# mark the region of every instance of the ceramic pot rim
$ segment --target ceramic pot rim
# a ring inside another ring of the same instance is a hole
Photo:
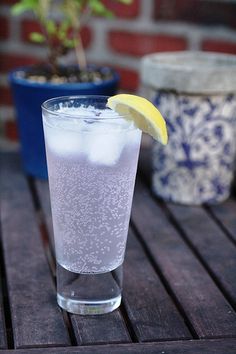
[[[119,75],[114,69],[110,68],[113,74],[113,75],[112,79],[103,81],[96,83],[89,82],[81,83],[53,83],[47,82],[43,83],[31,81],[24,78],[18,77],[15,75],[21,71],[25,71],[29,70],[30,66],[24,66],[18,68],[14,70],[9,73],[9,78],[10,82],[15,82],[13,83],[28,87],[35,87],[50,88],[57,89],[63,91],[77,89],[85,89],[85,90],[96,87],[100,87],[102,86],[104,87],[109,86],[115,82],[119,82]],[[99,68],[102,66],[96,66]]]
[[[172,90],[183,93],[196,94],[219,94],[236,93],[236,55],[207,52],[187,51],[181,51],[179,52],[174,52],[156,53],[143,57],[141,64],[141,81],[143,85],[157,89],[168,90]]]

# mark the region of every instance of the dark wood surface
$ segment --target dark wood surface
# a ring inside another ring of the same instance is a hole
[[[233,197],[227,201],[217,206],[189,207],[162,202],[152,195],[148,180],[150,175],[147,154],[142,153],[134,196],[124,269],[124,287],[122,304],[119,309],[108,315],[96,316],[81,316],[69,314],[59,308],[56,303],[55,272],[55,260],[48,182],[27,178],[22,171],[19,155],[10,153],[1,153],[0,158],[0,235],[1,239],[0,258],[0,353],[82,353],[122,354],[127,353],[188,354],[236,354],[236,202]]]

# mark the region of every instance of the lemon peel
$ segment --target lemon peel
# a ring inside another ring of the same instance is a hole
[[[166,123],[163,117],[157,108],[149,101],[143,97],[129,94],[119,94],[108,98],[107,106],[115,111],[121,115],[123,115],[125,119],[133,120],[136,126],[144,132],[152,136],[156,140],[165,145],[167,144],[168,138]]]

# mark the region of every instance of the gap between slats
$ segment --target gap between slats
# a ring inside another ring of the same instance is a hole
[[[4,316],[6,331],[7,348],[10,349],[14,349],[14,345],[13,330],[11,316],[10,306],[9,299],[9,295],[6,277],[5,265],[4,258],[2,243],[1,228],[1,219],[0,222],[0,274],[1,280],[2,296],[2,300],[4,312]]]
[[[230,241],[236,246],[236,240],[232,237],[231,233],[228,229],[223,223],[217,216],[211,206],[207,205],[204,205],[204,208],[207,213],[214,221],[225,234]]]

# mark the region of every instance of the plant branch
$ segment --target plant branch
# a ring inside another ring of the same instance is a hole
[[[58,74],[58,58],[66,53],[69,49],[74,49],[78,64],[81,70],[85,70],[87,65],[85,52],[81,38],[81,29],[88,21],[91,16],[96,15],[108,18],[111,18],[112,13],[104,3],[100,0],[19,0],[16,4],[12,6],[12,13],[18,15],[30,10],[34,13],[41,26],[42,31],[31,33],[31,40],[37,43],[45,43],[48,48],[48,60],[52,68],[53,73]],[[54,10],[60,13],[62,17],[61,21],[57,22],[52,17]],[[116,0],[116,1],[127,5],[132,3],[133,0]],[[72,27],[72,33],[70,30]]]
[[[80,35],[78,31],[74,36],[73,41],[74,39],[74,44],[76,56],[77,62],[80,68],[80,69],[85,70],[87,66],[87,63],[85,54],[84,49],[82,44],[82,40]]]

